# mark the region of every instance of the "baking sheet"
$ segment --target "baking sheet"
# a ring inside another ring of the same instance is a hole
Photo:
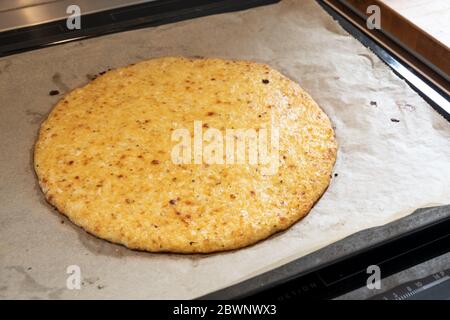
[[[393,221],[411,213],[417,208],[450,203],[450,124],[440,116],[373,54],[348,34],[312,0],[294,1],[285,0],[278,4],[239,12],[201,18],[164,26],[117,34],[68,44],[0,59],[1,172],[0,193],[0,298],[194,298],[240,281],[312,252],[358,231]],[[32,169],[31,152],[39,126],[59,97],[50,97],[47,92],[54,89],[64,92],[86,83],[91,76],[99,72],[145,59],[165,55],[210,56],[266,62],[300,83],[324,109],[334,123],[340,147],[334,177],[328,190],[309,215],[290,229],[248,248],[225,253],[202,255],[153,254],[132,251],[96,238],[73,225],[47,205],[39,189]],[[67,269],[69,265],[79,265],[83,281],[82,290],[66,289]]]

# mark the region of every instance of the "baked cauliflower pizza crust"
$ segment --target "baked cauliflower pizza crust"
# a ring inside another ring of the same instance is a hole
[[[327,188],[336,157],[337,148],[330,120],[307,93],[297,84],[266,65],[247,61],[231,61],[219,59],[191,59],[179,57],[168,57],[144,61],[134,65],[110,71],[81,88],[73,90],[57,104],[41,127],[34,155],[35,170],[47,201],[76,224],[98,237],[136,249],[154,252],[204,253],[240,248],[250,245],[290,226],[305,216]],[[174,146],[173,132],[184,127],[194,136],[194,121],[201,121],[203,130],[215,128],[225,135],[227,128],[259,129],[279,124],[278,168],[274,174],[264,174],[265,164],[175,163],[171,157]]]

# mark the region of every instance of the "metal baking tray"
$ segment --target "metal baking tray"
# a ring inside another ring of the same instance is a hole
[[[298,297],[309,298],[333,298],[343,293],[364,285],[367,277],[366,272],[367,265],[376,264],[382,267],[384,277],[431,258],[450,251],[450,206],[421,209],[409,216],[384,226],[360,232],[313,253],[256,277],[222,290],[206,295],[200,299],[234,299],[273,298],[284,300]],[[175,1],[154,1],[90,14],[87,18],[87,25],[78,32],[64,33],[61,26],[65,21],[56,21],[15,30],[0,33],[0,56],[3,56],[53,45],[132,29],[159,25],[206,15],[249,8],[255,6],[278,2],[274,0],[220,1]],[[323,1],[318,0],[319,4],[351,34],[376,54],[400,77],[402,78],[438,112],[450,122],[450,100],[449,96],[406,65],[392,52],[370,38]]]

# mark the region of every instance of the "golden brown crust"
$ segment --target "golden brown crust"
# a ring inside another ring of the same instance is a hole
[[[74,90],[57,104],[41,127],[35,150],[35,169],[47,200],[76,224],[98,237],[136,249],[158,252],[202,253],[234,249],[250,245],[288,227],[306,215],[328,186],[337,151],[334,133],[328,118],[312,99],[297,84],[265,65],[252,62],[169,57],[146,61],[106,73],[82,88]],[[216,128],[224,132],[226,128],[261,128],[270,126],[271,115],[280,126],[279,169],[275,175],[263,175],[260,170],[267,165],[174,164],[170,157],[174,144],[170,135],[175,129],[186,128],[192,133],[194,120],[201,120],[206,128]]]

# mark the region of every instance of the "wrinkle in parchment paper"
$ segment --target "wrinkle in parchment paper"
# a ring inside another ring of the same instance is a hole
[[[61,291],[59,297],[108,298],[120,297],[135,298],[193,298],[232,284],[302,256],[363,229],[385,224],[409,214],[417,208],[450,203],[450,124],[439,115],[372,53],[348,34],[312,0],[294,1],[285,0],[278,4],[239,12],[201,18],[160,27],[122,33],[9,57],[10,66],[2,75],[0,86],[5,95],[1,100],[3,118],[16,125],[2,124],[2,136],[10,138],[4,149],[1,171],[5,186],[16,186],[11,189],[3,188],[1,196],[5,211],[0,236],[3,244],[1,266],[34,264],[36,271],[33,275],[36,282],[51,288],[65,285],[65,266],[78,263],[84,273],[98,280],[102,287],[101,292],[88,284],[79,292]],[[267,63],[301,84],[328,114],[334,125],[339,145],[338,157],[333,178],[328,190],[306,218],[285,232],[245,249],[220,254],[187,256],[133,252],[91,237],[78,228],[60,225],[57,215],[49,213],[49,208],[38,202],[40,196],[32,189],[35,182],[27,164],[16,159],[27,158],[38,128],[35,123],[25,121],[23,114],[26,109],[47,114],[55,101],[43,94],[42,88],[53,87],[52,76],[58,73],[65,86],[73,88],[86,83],[85,75],[149,58],[166,55],[211,56],[234,59],[248,59]],[[49,293],[44,290],[27,293],[11,289],[23,280],[21,275],[9,271],[9,296],[22,297],[32,294],[39,297],[47,297]],[[27,94],[13,98],[11,94],[18,87],[26,89]],[[14,135],[19,133],[26,138],[18,142]]]

